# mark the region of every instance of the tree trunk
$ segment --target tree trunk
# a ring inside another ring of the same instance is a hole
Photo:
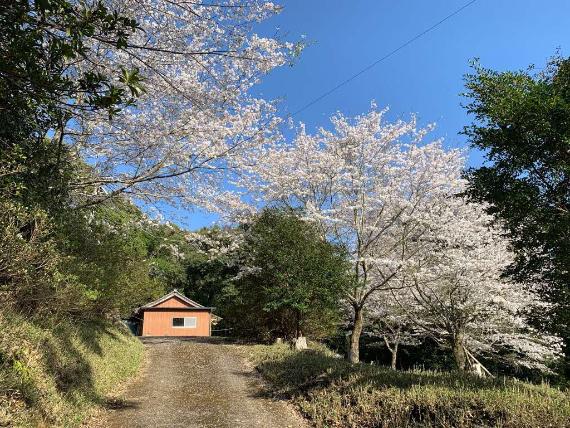
[[[460,372],[464,372],[466,368],[466,356],[464,348],[464,336],[463,332],[458,332],[453,336],[452,343],[453,353],[455,361],[456,367]]]
[[[362,333],[363,327],[363,308],[360,306],[353,306],[354,310],[354,322],[353,329],[350,340],[350,346],[348,358],[351,363],[359,363],[359,343],[360,337]]]
[[[397,357],[399,342],[399,338],[395,341],[393,346],[390,346],[390,343],[386,335],[383,335],[384,342],[388,350],[390,351],[391,355],[391,369],[396,370],[397,361]],[[398,335],[399,337],[399,332]]]
[[[391,353],[391,367],[394,371],[395,370],[397,369],[396,364],[397,366],[397,360],[398,344],[396,343],[390,351]]]

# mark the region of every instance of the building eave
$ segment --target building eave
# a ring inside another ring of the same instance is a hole
[[[142,307],[137,309],[137,313],[139,313],[147,311],[206,311],[211,312],[215,308],[211,307],[202,307],[198,308],[186,307],[156,307],[146,308]]]
[[[175,288],[173,291],[152,302],[140,307],[140,309],[145,309],[154,307],[163,302],[171,298],[177,298],[190,305],[196,308],[205,308],[205,307],[194,301],[190,299],[181,293]]]

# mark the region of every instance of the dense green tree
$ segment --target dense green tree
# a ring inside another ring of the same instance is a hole
[[[106,111],[110,117],[126,106],[131,105],[142,89],[137,70],[104,69],[88,59],[93,40],[102,40],[109,46],[121,50],[139,27],[136,22],[110,9],[104,1],[46,0],[14,0],[0,4],[0,196],[2,203],[0,240],[4,243],[0,260],[0,286],[3,292],[2,301],[33,312],[60,312],[79,316],[88,312],[95,313],[105,308],[112,310],[124,306],[127,290],[134,284],[138,294],[149,284],[148,266],[143,259],[142,243],[135,244],[132,233],[123,227],[115,228],[113,216],[125,214],[121,201],[88,211],[77,210],[82,195],[71,198],[70,184],[76,174],[90,174],[89,168],[69,149],[68,141],[75,126],[85,112]],[[93,193],[101,190],[84,188],[83,193]]]
[[[57,314],[79,318],[109,315],[129,315],[134,308],[157,297],[170,287],[169,279],[154,264],[173,256],[157,255],[149,236],[155,241],[161,240],[164,245],[169,245],[168,240],[160,236],[161,225],[148,220],[138,208],[122,199],[118,198],[87,211],[67,210],[65,218],[56,221],[41,209],[32,210],[12,201],[0,201],[0,306],[7,305],[30,314]]]
[[[117,315],[128,316],[135,307],[148,302],[161,295],[167,287],[167,283],[162,276],[153,274],[154,255],[148,237],[160,226],[150,222],[138,208],[122,198],[117,198],[86,211],[68,210],[66,219],[59,222],[59,227],[53,232],[58,249],[65,256],[60,270],[75,277],[83,290],[84,297],[89,303],[91,311],[100,314],[113,313]]]
[[[71,0],[15,0],[1,3],[0,10],[0,187],[4,197],[19,198],[26,206],[39,205],[49,211],[62,206],[67,200],[69,182],[77,167],[66,145],[66,127],[70,121],[78,119],[84,112],[104,109],[111,115],[132,102],[141,90],[140,80],[136,70],[114,70],[104,71],[85,60],[90,40],[104,38],[107,43],[118,48],[125,46],[129,36],[138,28],[137,23],[106,7],[103,1],[78,2]]]
[[[267,208],[245,232],[244,241],[240,248],[240,272],[236,281],[237,294],[232,297],[232,304],[225,316],[232,320],[240,332],[268,339],[277,336],[292,338],[303,335],[320,336],[329,334],[340,320],[340,301],[348,285],[348,267],[345,251],[325,241],[317,229],[292,214]]]
[[[492,204],[488,210],[502,221],[511,237],[517,260],[506,273],[537,291],[552,306],[539,308],[530,316],[538,326],[561,336],[564,342],[567,370],[570,375],[570,274],[570,59],[554,58],[542,73],[535,73],[531,70],[499,72],[486,69],[475,63],[473,73],[466,76],[467,96],[470,100],[466,108],[475,118],[475,122],[463,130],[472,146],[482,151],[488,162],[479,168],[471,168],[467,173],[472,197]]]
[[[231,297],[234,288],[232,280],[237,274],[239,267],[236,265],[229,264],[221,258],[210,259],[201,254],[193,254],[187,261],[186,269],[187,275],[184,289],[187,294],[197,301],[204,305],[222,308],[226,303],[227,299]]]

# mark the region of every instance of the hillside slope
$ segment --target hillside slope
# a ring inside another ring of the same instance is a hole
[[[87,322],[79,324],[64,320],[28,319],[12,312],[5,311],[0,316],[0,426],[78,426],[93,407],[105,404],[105,394],[137,372],[143,356],[143,348],[139,341],[123,328],[109,323]]]

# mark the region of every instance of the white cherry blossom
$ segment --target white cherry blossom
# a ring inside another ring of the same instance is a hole
[[[124,192],[136,200],[149,202],[158,200],[175,205],[200,206],[205,209],[234,209],[243,204],[234,194],[224,189],[224,185],[249,152],[275,138],[278,122],[273,103],[250,96],[250,89],[269,71],[290,61],[292,53],[297,46],[272,38],[261,37],[253,32],[255,23],[266,19],[280,10],[271,2],[223,0],[212,4],[179,0],[106,0],[109,7],[137,20],[141,27],[128,41],[127,48],[117,49],[100,37],[93,37],[85,60],[75,65],[106,73],[123,68],[139,70],[145,91],[136,101],[136,106],[126,108],[109,120],[107,113],[88,112],[70,123],[68,142],[76,154],[88,162],[92,168],[74,183],[75,195],[89,204]]]
[[[457,192],[463,185],[460,175],[463,167],[463,160],[460,151],[444,151],[441,141],[423,142],[430,128],[417,130],[415,119],[390,123],[384,119],[387,110],[377,110],[374,105],[369,113],[352,119],[336,114],[332,119],[334,131],[321,130],[315,135],[309,135],[302,125],[293,143],[264,148],[258,152],[247,175],[239,184],[259,201],[275,202],[302,209],[305,218],[318,224],[328,238],[345,246],[350,252],[354,268],[355,285],[346,298],[353,309],[353,332],[351,344],[351,361],[358,361],[358,340],[362,330],[364,309],[371,296],[390,287],[391,282],[405,266],[415,250],[410,243],[422,233],[427,214],[443,196]]]
[[[301,211],[302,216],[318,225],[327,238],[344,245],[349,251],[353,264],[354,286],[345,298],[352,311],[352,335],[349,357],[355,363],[359,358],[359,341],[367,312],[374,318],[385,316],[397,333],[397,324],[412,321],[436,337],[443,338],[456,348],[465,346],[476,352],[490,352],[498,342],[529,354],[534,345],[544,355],[549,355],[544,346],[533,335],[520,313],[527,305],[536,303],[534,297],[520,286],[502,281],[501,273],[512,257],[506,240],[480,205],[470,204],[458,195],[466,189],[462,175],[466,160],[459,150],[445,150],[440,140],[426,141],[432,126],[418,130],[415,120],[390,122],[385,120],[386,110],[379,110],[373,105],[369,113],[350,119],[339,113],[332,117],[333,130],[322,129],[310,136],[302,124],[291,144],[267,145],[255,153],[237,186],[246,189],[249,199],[260,205],[278,203]]]

